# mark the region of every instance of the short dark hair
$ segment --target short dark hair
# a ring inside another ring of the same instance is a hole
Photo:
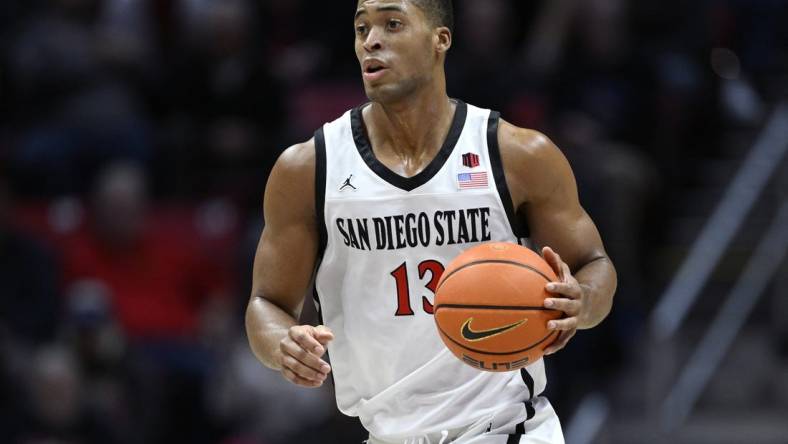
[[[436,26],[442,26],[447,27],[450,31],[454,32],[454,17],[452,0],[410,0],[423,10]]]

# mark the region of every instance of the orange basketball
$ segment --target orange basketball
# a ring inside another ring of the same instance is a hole
[[[550,266],[536,253],[524,247],[509,243],[487,243],[467,250],[454,259],[447,267],[438,284],[435,297],[434,318],[441,337],[448,348],[462,361],[478,369],[488,371],[508,371],[523,367],[539,359],[559,332],[547,330],[547,321],[561,317],[563,312],[544,308],[544,298],[551,296],[545,289],[546,283],[558,280]]]

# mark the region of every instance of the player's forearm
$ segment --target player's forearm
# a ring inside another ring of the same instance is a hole
[[[280,343],[288,334],[289,329],[298,323],[292,315],[264,298],[259,296],[253,296],[247,306],[245,323],[248,340],[253,353],[261,363],[274,370],[281,370],[281,362],[277,357],[280,352]]]
[[[586,295],[589,299],[589,305],[590,309],[587,313],[586,319],[578,328],[585,329],[592,328],[598,325],[607,317],[611,310],[614,296],[617,286],[617,276],[616,271],[612,262],[608,257],[602,257],[588,263],[577,271],[574,275],[577,280],[586,290]]]

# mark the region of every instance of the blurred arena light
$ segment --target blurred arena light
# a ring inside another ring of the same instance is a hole
[[[721,201],[693,245],[687,257],[650,315],[652,339],[659,343],[669,340],[679,328],[719,260],[775,172],[788,149],[788,104],[781,104],[776,109],[737,174],[732,180]],[[755,303],[757,298],[750,298],[754,292],[760,293],[784,258],[788,244],[788,201],[782,207],[769,232],[765,235],[715,323],[694,352],[692,361],[685,369],[674,389],[663,402],[661,414],[663,428],[673,430],[688,417],[698,397],[720,363],[710,359],[721,359],[749,313],[748,305]],[[567,426],[567,443],[583,444],[593,442],[610,416],[610,400],[603,394],[594,391],[583,399]],[[773,261],[767,266],[761,265],[764,260]],[[719,333],[720,329],[729,329],[728,332]]]
[[[782,103],[775,111],[758,141],[748,155],[739,171],[730,184],[716,209],[692,246],[689,253],[653,311],[650,322],[652,334],[658,342],[662,342],[672,337],[680,327],[722,255],[739,229],[788,150],[788,105]]]
[[[663,403],[661,415],[663,427],[670,432],[685,422],[709,381],[727,353],[744,324],[788,253],[788,199],[782,203],[777,215],[768,230],[764,235],[742,274],[731,291],[723,306],[692,355]]]

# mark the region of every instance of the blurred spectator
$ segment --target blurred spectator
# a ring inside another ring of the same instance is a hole
[[[555,67],[553,87],[558,109],[576,109],[588,114],[602,125],[608,133],[614,137],[632,141],[631,128],[635,128],[645,104],[639,101],[641,96],[636,94],[640,82],[648,78],[641,73],[631,45],[629,4],[621,0],[594,0],[587,2],[577,2],[566,12],[570,14],[568,34],[564,39],[566,44],[561,64]]]
[[[66,444],[101,444],[114,442],[108,426],[91,406],[86,401],[83,390],[83,379],[74,356],[64,349],[52,347],[42,349],[36,353],[31,364],[26,385],[29,403],[18,405],[17,429],[8,436],[10,442],[22,444],[39,444],[56,442]]]
[[[209,261],[190,239],[177,232],[160,230],[149,224],[149,204],[144,173],[133,164],[117,164],[109,167],[100,174],[94,191],[89,229],[69,242],[65,250],[66,284],[72,295],[80,288],[98,288],[107,294],[112,310],[131,346],[130,358],[133,362],[133,403],[140,422],[144,424],[142,442],[165,442],[179,437],[190,442],[210,442],[202,397],[204,379],[213,367],[213,357],[203,340],[202,332],[211,332],[226,323],[231,310],[225,297],[226,285],[220,269],[210,266]]]
[[[109,160],[119,158],[147,161],[151,155],[151,138],[149,125],[139,112],[140,106],[125,83],[108,70],[106,55],[111,54],[117,59],[116,51],[106,51],[108,40],[97,35],[96,22],[103,3],[97,0],[48,0],[46,10],[28,23],[12,43],[9,60],[13,107],[13,123],[18,128],[17,143],[11,158],[16,182],[30,192],[53,194],[84,191],[92,172]]]
[[[12,222],[13,207],[10,192],[0,171],[0,434],[12,430],[19,414],[19,400],[24,398],[24,390],[20,389],[19,376],[27,372],[29,355],[33,348],[54,338],[59,320],[59,296],[57,292],[57,272],[51,255],[45,248],[15,228]]]
[[[209,398],[213,413],[232,426],[239,439],[270,444],[289,444],[295,442],[320,442],[320,439],[308,440],[309,434],[322,427],[326,427],[328,420],[337,413],[333,400],[333,394],[327,386],[316,390],[302,390],[286,381],[278,372],[260,368],[259,362],[250,351],[246,338],[241,338],[229,347],[218,377],[214,382],[209,393]]]
[[[7,336],[16,343],[32,346],[52,339],[56,332],[59,316],[60,299],[57,290],[58,273],[52,255],[45,247],[15,228],[12,223],[13,207],[9,188],[6,186],[4,178],[0,175],[0,338]]]
[[[177,143],[175,169],[185,169],[185,187],[193,194],[204,195],[217,192],[234,197],[246,204],[257,204],[269,170],[278,154],[283,149],[281,135],[287,122],[282,89],[271,73],[271,68],[262,53],[259,36],[261,29],[255,20],[256,4],[243,0],[232,0],[219,2],[183,1],[180,8],[186,23],[182,47],[170,64],[169,82],[172,86],[167,93],[170,99],[166,105],[176,127],[180,126],[181,139]]]
[[[118,325],[113,317],[107,288],[96,282],[86,282],[72,286],[67,296],[67,305],[65,309],[63,331],[63,343],[78,361],[83,375],[83,394],[87,402],[101,413],[103,419],[111,426],[113,441],[130,443],[138,440],[140,435],[135,433],[131,426],[134,414],[129,407],[131,396],[128,391],[133,378],[134,365],[130,361],[127,351],[127,345]]]
[[[515,33],[513,4],[505,0],[490,0],[481,2],[472,0],[458,2],[457,30],[455,46],[447,57],[447,81],[450,94],[475,105],[499,109],[506,115],[511,103],[520,99],[520,94],[528,87],[528,79],[524,77],[519,64],[511,56]],[[542,110],[535,110],[525,116],[534,120],[542,117]],[[514,120],[522,120],[520,116],[515,116]]]
[[[102,171],[93,194],[91,218],[86,231],[68,243],[64,256],[66,286],[72,286],[88,280],[100,282],[108,289],[114,311],[125,333],[132,339],[177,339],[194,340],[200,331],[201,310],[209,306],[212,299],[223,296],[226,287],[220,272],[211,269],[207,259],[191,241],[174,232],[162,232],[149,225],[149,205],[145,175],[139,167],[129,164],[116,164]]]

